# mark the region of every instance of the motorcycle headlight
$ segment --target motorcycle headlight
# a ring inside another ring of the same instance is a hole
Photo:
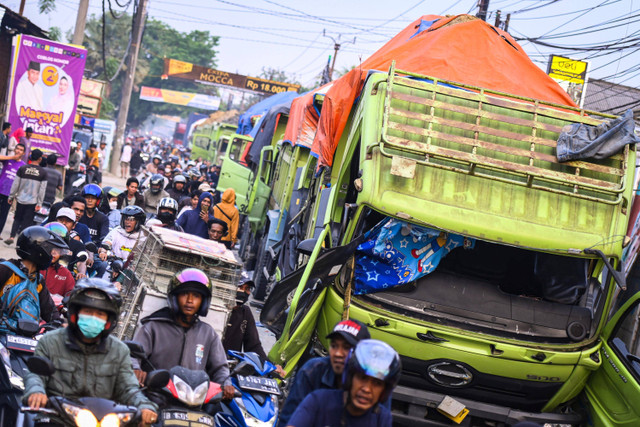
[[[135,414],[131,412],[126,413],[109,413],[102,419],[100,423],[100,427],[120,427],[121,423],[125,424],[132,420]]]
[[[62,405],[65,412],[68,415],[73,419],[77,427],[96,427],[99,425],[96,418],[91,411],[84,408],[69,404],[63,403]]]
[[[13,370],[11,366],[10,353],[8,349],[1,344],[0,345],[0,354],[5,370],[10,381],[11,385],[21,390],[24,390],[24,379],[20,376],[16,374]]]
[[[178,398],[185,403],[190,406],[197,406],[203,404],[205,399],[208,388],[208,381],[204,382],[197,386],[194,390],[185,382],[180,378],[174,375],[173,379],[173,383],[175,387],[178,394]]]

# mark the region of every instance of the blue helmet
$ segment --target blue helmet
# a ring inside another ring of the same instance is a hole
[[[102,190],[99,185],[93,184],[88,184],[83,187],[83,188],[81,193],[82,197],[86,197],[88,195],[94,196],[100,200],[102,195]]]

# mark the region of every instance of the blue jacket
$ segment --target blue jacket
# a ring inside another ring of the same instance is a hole
[[[208,238],[208,224],[200,218],[201,204],[203,199],[208,197],[211,202],[211,207],[213,204],[213,196],[208,192],[203,192],[200,196],[196,209],[184,212],[175,223],[182,227],[185,232],[206,239]],[[213,219],[213,216],[209,214],[209,219]]]

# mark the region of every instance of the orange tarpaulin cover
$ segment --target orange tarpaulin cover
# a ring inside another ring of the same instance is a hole
[[[509,34],[481,20],[469,15],[460,15],[449,17],[425,15],[408,26],[365,61],[361,65],[334,82],[324,99],[322,111],[312,149],[319,157],[319,166],[331,166],[336,147],[344,130],[352,107],[362,88],[369,70],[387,71],[394,60],[398,69],[503,92],[569,106],[575,106],[568,94],[542,70],[531,61],[522,48]]]
[[[316,94],[325,94],[330,88],[333,83],[330,82],[299,97],[293,100],[290,109],[288,121],[284,137],[284,141],[288,141],[293,145],[300,145],[309,148],[311,148],[317,129],[319,116],[314,106],[314,99]]]

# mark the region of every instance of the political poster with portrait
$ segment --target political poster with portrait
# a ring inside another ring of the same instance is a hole
[[[86,49],[79,47],[55,42],[26,35],[18,35],[14,38],[6,117],[14,131],[21,128],[25,131],[31,127],[32,133],[31,138],[24,138],[28,152],[37,147],[45,153],[55,152],[59,156],[57,164],[67,165],[76,108],[86,61]]]

